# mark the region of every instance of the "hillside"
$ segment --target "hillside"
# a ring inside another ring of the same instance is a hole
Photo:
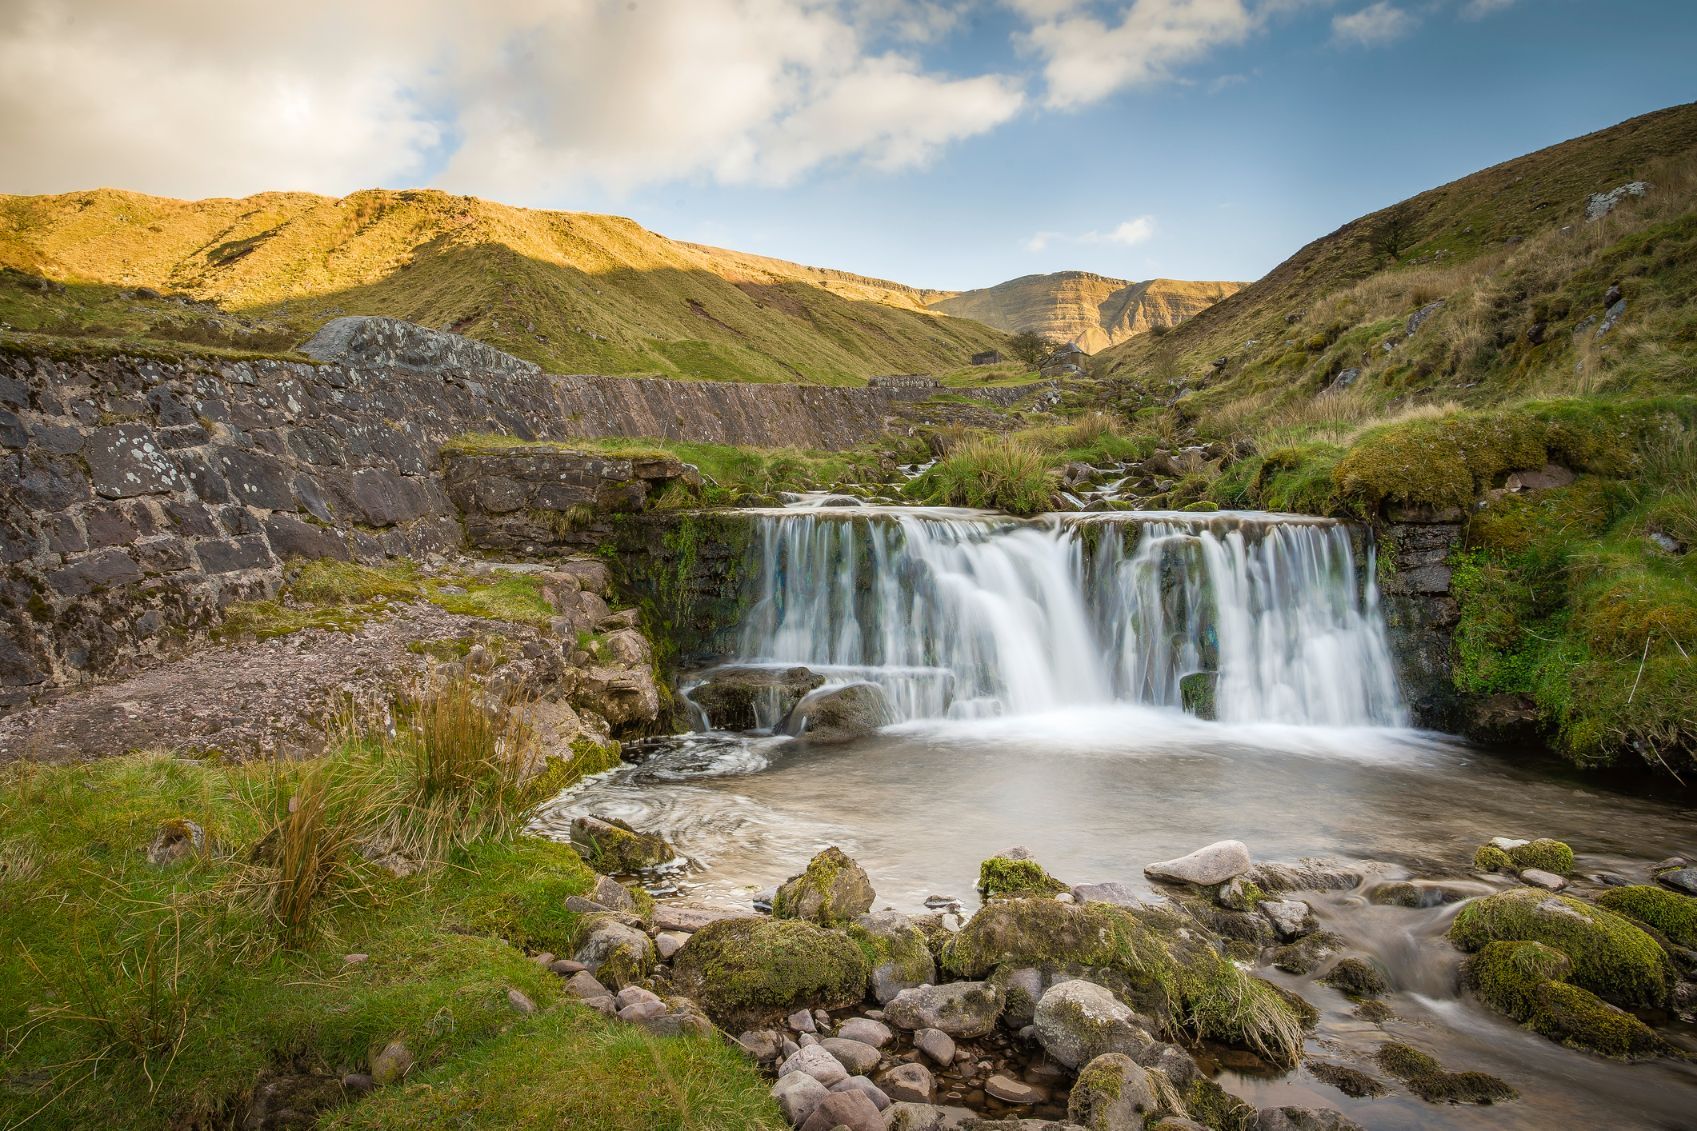
[[[0,279],[0,320],[13,329],[108,339],[198,343],[243,348],[288,349],[340,314],[385,314],[468,334],[558,372],[647,373],[686,378],[853,383],[879,373],[949,370],[1004,337],[987,326],[927,311],[924,292],[877,280],[669,240],[620,217],[523,209],[432,191],[365,191],[340,199],[291,192],[187,202],[105,189],[52,196],[0,198],[0,265],[17,271]],[[212,305],[186,308],[149,291],[180,295]]]
[[[1168,443],[1197,445],[1161,505],[1241,507],[1366,517],[1381,530],[1380,574],[1389,593],[1415,594],[1448,643],[1431,661],[1446,666],[1463,730],[1524,748],[1538,736],[1580,766],[1623,764],[1674,776],[1697,771],[1697,433],[1697,104],[1656,112],[1485,170],[1351,223],[1308,245],[1263,278],[1158,339],[1137,338],[1096,357],[1098,397]]]
[[[1199,282],[1162,279],[1134,282],[1077,271],[1025,276],[989,287],[928,299],[929,308],[954,316],[968,318],[1011,332],[1031,330],[1060,341],[1075,342],[1089,354],[1160,328],[1172,328],[1239,289],[1242,284],[1230,282]]]

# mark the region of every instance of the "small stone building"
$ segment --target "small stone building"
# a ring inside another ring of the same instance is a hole
[[[998,350],[990,350],[974,354],[970,357],[970,363],[975,366],[983,366],[999,364],[1004,360],[1003,355]]]

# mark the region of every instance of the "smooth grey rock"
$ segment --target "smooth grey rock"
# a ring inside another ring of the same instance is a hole
[[[1105,1052],[1122,1052],[1134,1058],[1152,1044],[1153,1040],[1134,1012],[1104,988],[1089,982],[1075,980],[1057,984],[1049,989],[1038,1004],[1033,1024],[1039,1041],[1050,1058],[1070,1068],[1078,1068]]]
[[[787,1121],[793,1126],[800,1126],[824,1100],[829,1093],[827,1087],[808,1074],[798,1071],[782,1075],[772,1088],[771,1093]]]
[[[881,1112],[891,1105],[891,1099],[864,1074],[851,1077],[832,1086],[830,1091],[834,1092],[856,1090],[861,1092],[871,1099],[875,1107]]]
[[[829,1037],[821,1039],[820,1046],[837,1058],[847,1070],[849,1075],[862,1075],[876,1068],[881,1058],[879,1051],[872,1046],[856,1040],[839,1037]]]
[[[992,1031],[1001,1012],[1003,1001],[1001,990],[987,982],[957,982],[939,986],[923,986],[904,990],[885,1005],[887,1018],[895,1026],[909,1030],[936,1028],[954,1037],[980,1037]]]
[[[690,937],[689,933],[674,931],[661,931],[656,934],[654,938],[656,950],[661,960],[668,961],[680,950]]]
[[[941,1030],[933,1028],[919,1029],[914,1035],[913,1043],[921,1052],[939,1066],[948,1066],[954,1062],[956,1047],[953,1038]]]
[[[737,1043],[757,1061],[763,1063],[777,1059],[781,1047],[777,1034],[770,1030],[752,1030],[740,1034],[736,1039]]]
[[[788,732],[802,736],[810,743],[822,744],[846,742],[870,734],[895,719],[894,713],[881,688],[873,683],[862,681],[810,692],[796,706],[787,725]]]
[[[1656,877],[1657,882],[1688,895],[1697,896],[1697,868],[1691,867],[1682,867],[1672,871],[1660,873]]]
[[[786,1022],[791,1030],[801,1033],[815,1033],[817,1028],[811,1010],[803,1008],[789,1015]]]
[[[1262,900],[1258,905],[1259,912],[1272,923],[1281,940],[1290,941],[1313,931],[1311,911],[1308,904],[1299,900]]]
[[[983,1086],[987,1094],[1005,1103],[1023,1105],[1045,1102],[1048,1098],[1047,1091],[1024,1082],[1004,1073],[990,1075]]]
[[[1224,840],[1206,846],[1182,857],[1150,864],[1144,868],[1145,874],[1156,879],[1206,886],[1223,883],[1250,870],[1252,863],[1247,846],[1237,840]]]
[[[620,1009],[639,1003],[651,1003],[664,1004],[660,996],[643,987],[631,985],[620,989],[615,996]]]
[[[645,932],[609,917],[604,916],[593,922],[574,957],[599,979],[604,968],[622,967],[640,977],[652,969],[656,958],[652,944]]]
[[[884,1131],[884,1120],[881,1112],[869,1096],[858,1089],[830,1092],[802,1125],[802,1131],[831,1131],[838,1128],[846,1128],[850,1131]]]
[[[1128,907],[1137,907],[1142,905],[1142,900],[1130,885],[1116,881],[1102,883],[1078,885],[1071,888],[1075,903],[1099,902]]]
[[[588,895],[594,902],[612,911],[631,912],[636,911],[636,902],[629,889],[610,876],[597,875],[595,885]]]
[[[802,1072],[814,1078],[827,1088],[850,1076],[841,1062],[822,1046],[814,1045],[801,1048],[780,1065],[778,1072],[780,1078],[794,1072]]]
[[[931,1071],[916,1061],[895,1066],[884,1073],[879,1079],[880,1085],[893,1101],[928,1103],[933,1093],[934,1079]]]
[[[1529,885],[1552,891],[1559,891],[1568,886],[1569,881],[1563,876],[1543,870],[1531,868],[1520,871],[1519,876],[1520,880]]]
[[[861,1017],[847,1019],[839,1028],[836,1035],[842,1038],[857,1041],[877,1049],[883,1049],[893,1038],[893,1033],[889,1027],[881,1022]]]

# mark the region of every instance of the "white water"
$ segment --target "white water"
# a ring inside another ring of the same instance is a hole
[[[761,513],[761,595],[743,630],[741,661],[807,665],[836,682],[865,678],[882,686],[900,720],[1022,715],[1118,703],[1173,708],[1181,706],[1180,679],[1194,671],[1216,671],[1216,715],[1221,721],[1334,726],[1405,726],[1369,561],[1359,570],[1349,528],[1339,523],[1245,513],[1100,515],[1025,522],[971,512],[868,507]]]

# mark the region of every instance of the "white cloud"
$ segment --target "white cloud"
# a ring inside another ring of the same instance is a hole
[[[928,71],[903,47],[946,32],[960,14],[959,0],[860,4],[847,0],[646,0],[641,5],[590,0],[491,0],[475,8],[448,0],[296,0],[281,19],[275,6],[244,0],[211,5],[192,0],[13,0],[0,14],[0,191],[45,191],[111,184],[182,196],[241,194],[273,187],[334,192],[428,178],[443,187],[524,202],[590,183],[617,190],[648,182],[705,177],[728,182],[781,184],[838,161],[894,170],[923,163],[951,142],[991,130],[1018,113],[1025,101],[1021,81],[1003,75],[955,76]]]
[[[1152,238],[1156,231],[1155,218],[1146,214],[1123,221],[1111,230],[1105,232],[1096,230],[1070,235],[1051,230],[1040,230],[1022,242],[1025,249],[1034,253],[1043,251],[1056,242],[1095,245],[1112,244],[1124,246],[1132,246],[1146,242]]]
[[[1466,0],[1462,7],[1461,14],[1464,19],[1476,21],[1512,7],[1516,0]]]
[[[1025,4],[1027,14],[1039,17],[1021,41],[1044,60],[1045,103],[1052,108],[1073,108],[1099,100],[1123,88],[1150,84],[1170,77],[1175,66],[1196,60],[1218,46],[1241,42],[1257,24],[1256,17],[1242,0],[1133,0],[1118,23],[1108,24],[1089,11],[1051,5]]]
[[[1378,2],[1352,13],[1337,15],[1332,22],[1334,42],[1364,46],[1378,46],[1394,41],[1412,30],[1416,22],[1413,16],[1386,0]]]

